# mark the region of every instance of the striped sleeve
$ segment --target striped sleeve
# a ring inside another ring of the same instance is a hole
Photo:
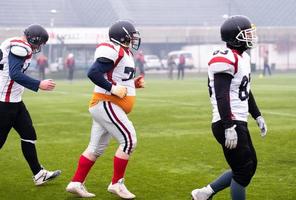
[[[225,73],[229,74],[233,76],[237,73],[237,55],[232,53],[231,54],[233,55],[226,55],[218,54],[211,58],[208,64],[209,66],[209,71],[210,71],[214,74],[221,73]]]

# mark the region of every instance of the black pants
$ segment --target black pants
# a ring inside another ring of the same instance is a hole
[[[183,64],[179,64],[181,65],[178,65],[178,79],[184,79],[184,74],[185,66]]]
[[[271,74],[271,69],[269,65],[268,64],[264,64],[263,73],[264,77],[266,74],[267,71],[270,76]]]
[[[19,135],[22,141],[21,143],[23,154],[27,161],[34,175],[40,171],[41,167],[38,161],[35,145],[34,143],[37,139],[36,133],[34,128],[32,122],[31,118],[23,102],[14,103],[0,102],[0,149],[2,148],[12,127],[15,129]]]
[[[238,137],[238,143],[236,149],[229,149],[225,147],[225,130],[223,126],[221,120],[212,124],[212,131],[216,139],[221,145],[223,149],[224,155],[228,163],[232,170],[233,174],[233,179],[240,184],[245,187],[249,184],[252,178],[255,173],[257,165],[257,159],[255,149],[254,149],[246,122],[239,121],[235,121],[236,126],[236,130]]]
[[[68,76],[68,80],[71,80],[72,82],[74,75],[74,68],[69,68]]]
[[[45,67],[41,67],[40,65],[39,70],[39,77],[42,81],[43,80],[45,79]]]

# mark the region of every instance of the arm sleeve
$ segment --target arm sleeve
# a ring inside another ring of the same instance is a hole
[[[261,112],[260,112],[255,100],[255,99],[251,91],[250,89],[248,102],[249,112],[254,119],[255,119],[260,116],[261,116]]]
[[[225,73],[218,73],[214,75],[214,86],[216,98],[218,109],[221,119],[222,122],[225,129],[233,126],[232,115],[231,111],[229,94],[230,90],[231,81],[233,77],[232,75]]]
[[[28,76],[22,72],[22,67],[24,63],[25,59],[24,57],[17,56],[10,52],[8,57],[9,65],[9,72],[10,78],[19,84],[29,89],[37,92],[39,88],[40,82],[41,81],[32,78]]]
[[[107,90],[107,91],[111,91],[112,84],[107,80],[104,78],[104,74],[108,72],[113,69],[114,63],[112,60],[102,57],[98,58],[96,60],[90,68],[87,75],[92,82],[98,86],[103,88]]]

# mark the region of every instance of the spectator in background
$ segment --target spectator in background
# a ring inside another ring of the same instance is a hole
[[[137,53],[135,57],[135,62],[136,66],[139,70],[140,75],[144,76],[145,75],[145,71],[144,67],[145,61],[143,51],[139,51],[138,55]]]
[[[36,65],[39,72],[39,79],[44,80],[45,78],[45,70],[48,66],[48,59],[44,54],[40,54],[37,58]]]
[[[174,67],[176,64],[174,60],[173,56],[169,56],[167,61],[168,71],[168,77],[169,79],[173,79],[173,73]]]
[[[179,57],[178,70],[178,79],[184,79],[184,75],[185,61],[185,57],[182,53]]]
[[[264,65],[263,68],[263,76],[267,75],[266,74],[266,70],[270,76],[271,74],[271,69],[269,63],[269,59],[268,61],[269,57],[269,52],[270,51],[266,50],[263,56],[264,61],[263,64]]]
[[[65,67],[68,71],[68,80],[72,81],[73,79],[74,72],[75,68],[75,59],[73,53],[69,53],[65,61]]]

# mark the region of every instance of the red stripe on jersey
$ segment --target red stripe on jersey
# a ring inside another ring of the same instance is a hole
[[[237,53],[233,51],[234,57],[235,57],[234,68],[234,74],[236,74],[238,70],[238,57]]]
[[[237,54],[241,56],[242,54],[243,53],[235,49],[231,49],[232,52]]]
[[[10,102],[10,99],[11,91],[14,81],[12,80],[10,80],[10,83],[9,83],[5,98],[5,102]]]
[[[32,53],[28,55],[27,54],[26,59],[28,59],[32,58]]]
[[[130,55],[131,51],[130,52],[129,48],[125,47],[122,47],[123,49],[127,54],[128,55]]]
[[[117,58],[115,62],[112,70],[107,73],[107,77],[110,82],[115,85],[116,84],[114,80],[113,82],[112,75],[115,68],[121,60],[122,59],[124,55],[124,51],[122,47],[120,47],[119,52],[118,58]]]
[[[224,57],[215,57],[213,58],[209,61],[208,65],[210,65],[214,63],[219,63],[220,62],[229,64],[234,65],[234,63],[230,60]]]
[[[97,48],[101,46],[106,46],[111,48],[115,50],[114,46],[112,44],[106,43],[101,43],[97,45],[96,48]]]
[[[29,47],[31,48],[30,44],[22,40],[18,40],[17,39],[9,41],[12,42],[18,42],[24,44]]]
[[[116,67],[123,57],[124,55],[124,50],[121,46],[119,50],[119,55],[116,61],[115,62],[114,67]]]

